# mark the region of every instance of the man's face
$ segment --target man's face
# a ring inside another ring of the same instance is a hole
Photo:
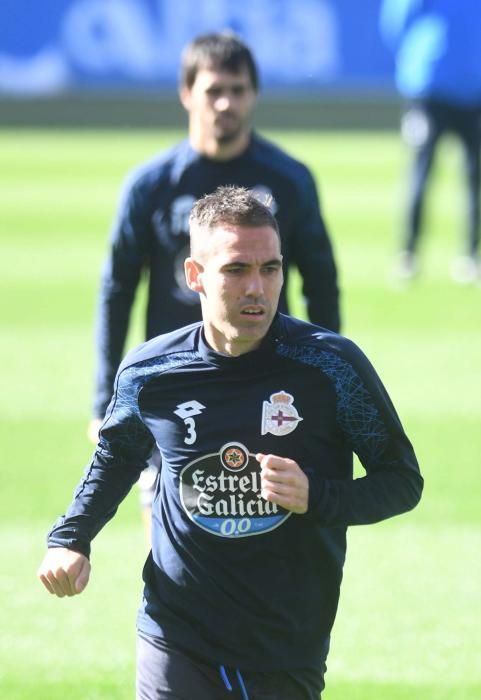
[[[200,69],[191,88],[184,86],[181,90],[181,100],[184,107],[189,113],[190,130],[194,132],[198,141],[203,142],[214,140],[221,145],[227,145],[245,137],[249,130],[249,119],[255,103],[256,93],[252,85],[248,70],[245,66],[238,73],[234,73],[206,68]]]
[[[220,227],[205,236],[197,261],[190,258],[186,261],[186,275],[190,288],[200,293],[206,339],[215,350],[236,356],[255,349],[265,335],[275,314],[283,281],[282,262],[279,239],[275,231],[269,226],[243,227]]]

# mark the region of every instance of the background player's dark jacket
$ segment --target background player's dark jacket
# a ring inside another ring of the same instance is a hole
[[[193,204],[199,197],[212,192],[220,185],[237,185],[272,194],[274,211],[280,227],[286,284],[290,265],[296,265],[301,273],[308,314],[312,322],[337,332],[339,328],[339,307],[336,269],[330,242],[320,213],[316,186],[308,169],[271,143],[254,134],[246,151],[238,157],[224,162],[209,160],[191,148],[188,139],[136,170],[127,182],[113,230],[111,250],[103,272],[97,322],[97,369],[94,414],[102,418],[112,395],[114,378],[123,353],[132,303],[142,271],[148,271],[149,279],[146,337],[150,338],[201,319],[198,296],[186,288],[182,264],[189,250],[188,218]],[[286,287],[281,295],[280,310],[286,310]]]
[[[153,505],[152,552],[144,567],[145,595],[137,623],[142,633],[159,636],[211,662],[263,671],[320,665],[336,612],[346,547],[346,526],[376,522],[412,508],[419,500],[423,486],[415,455],[387,394],[370,363],[352,341],[279,314],[259,350],[233,358],[213,352],[203,340],[201,323],[153,339],[128,355],[118,372],[115,393],[102,429],[99,446],[70,507],[49,533],[49,546],[66,546],[89,555],[91,540],[114,513],[143,468],[156,440],[163,456],[160,480]],[[260,497],[259,466],[254,456],[258,452],[294,458],[309,477],[309,509],[306,515],[295,515],[266,502]],[[353,480],[352,451],[358,454],[367,475]]]

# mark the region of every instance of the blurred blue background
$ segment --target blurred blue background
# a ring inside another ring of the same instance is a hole
[[[180,55],[183,46],[199,33],[229,28],[239,33],[254,51],[259,65],[263,98],[301,102],[305,105],[323,101],[342,107],[346,100],[362,106],[366,101],[380,105],[396,98],[392,82],[392,61],[379,36],[378,21],[380,0],[241,0],[65,0],[52,0],[42,3],[25,0],[2,0],[0,10],[0,123],[8,122],[9,108],[32,100],[32,110],[13,109],[12,122],[41,121],[40,104],[55,105],[50,119],[59,121],[68,116],[70,103],[72,117],[77,112],[77,121],[88,120],[89,103],[91,118],[99,120],[98,103],[88,102],[96,98],[121,100],[134,94],[139,101],[138,124],[142,123],[142,103],[148,111],[152,99],[173,101],[164,112],[163,119],[177,121],[176,87]],[[123,118],[136,120],[125,112]],[[305,125],[299,113],[300,126]]]

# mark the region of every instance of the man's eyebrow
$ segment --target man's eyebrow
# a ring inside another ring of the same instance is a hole
[[[240,261],[231,261],[226,263],[222,266],[223,268],[234,267],[248,267],[252,266],[252,263],[239,260]],[[279,258],[274,258],[272,259],[261,263],[260,267],[271,266],[275,266],[279,267],[282,266],[282,260]]]

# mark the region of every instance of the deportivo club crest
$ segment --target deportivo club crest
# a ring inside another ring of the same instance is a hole
[[[261,434],[264,435],[270,433],[276,436],[283,436],[288,434],[295,430],[299,422],[303,420],[299,415],[297,410],[293,404],[294,397],[282,390],[275,393],[270,396],[270,401],[263,401]]]

